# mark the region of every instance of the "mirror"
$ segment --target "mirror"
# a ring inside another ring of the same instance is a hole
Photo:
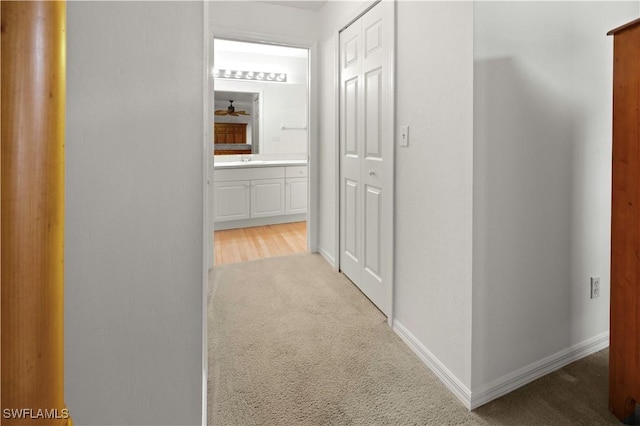
[[[260,92],[245,92],[215,91],[214,102],[215,109],[214,140],[214,155],[249,154],[257,154],[259,150],[260,132]]]
[[[216,39],[214,41],[214,56],[216,60],[214,71],[215,86],[214,107],[214,155],[251,154],[295,154],[306,155],[308,143],[308,84],[308,50],[281,46]]]

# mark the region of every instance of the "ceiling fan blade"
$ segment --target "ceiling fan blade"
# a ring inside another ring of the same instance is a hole
[[[230,113],[227,115],[234,116],[238,116],[239,114],[235,112],[231,113]]]
[[[213,113],[216,115],[222,116],[223,115],[227,115],[227,111],[225,110],[217,110]]]
[[[238,114],[243,115],[251,115],[249,114],[245,111],[234,111]]]

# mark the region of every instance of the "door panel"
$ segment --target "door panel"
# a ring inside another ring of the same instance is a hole
[[[394,10],[393,2],[382,1],[340,33],[340,259],[340,268],[384,314],[390,314],[393,256],[392,246],[393,210],[393,117],[394,113],[391,78]]]
[[[263,217],[284,215],[284,179],[267,179],[265,180],[256,180],[251,182],[251,217]]]
[[[359,51],[358,46],[359,34],[351,33],[351,38],[345,42],[343,51],[344,53],[344,67],[345,69],[358,63],[358,59]]]
[[[293,214],[306,213],[307,209],[307,178],[289,178],[286,182],[287,189],[285,214]]]
[[[215,208],[214,221],[221,221],[247,219],[250,217],[250,185],[249,181],[235,181],[231,182],[218,182],[214,183]]]
[[[359,221],[358,212],[358,186],[357,182],[346,179],[345,182],[345,231],[345,253],[351,257],[354,262],[358,262],[358,235],[359,237],[358,226]]]
[[[381,202],[381,189],[367,185],[365,200],[365,243],[364,247],[365,251],[365,267],[369,273],[374,275],[379,282],[381,280],[379,276],[380,270],[380,259],[381,255],[380,248],[380,237],[381,223],[380,223],[382,203]]]
[[[358,109],[358,77],[353,78],[345,83],[345,93],[344,106],[346,123],[357,123]],[[356,125],[348,125],[345,130],[346,130],[345,134],[346,154],[352,156],[357,157],[358,155],[357,144],[358,130]]]
[[[377,50],[382,48],[382,20],[378,19],[368,25],[367,26],[364,31],[365,35],[365,45],[366,49],[365,54],[367,56],[373,53]]]
[[[365,77],[365,132],[366,149],[365,156],[368,158],[382,158],[382,144],[380,128],[382,121],[381,113],[382,109],[382,101],[381,97],[382,91],[382,69],[378,68],[367,73]]]

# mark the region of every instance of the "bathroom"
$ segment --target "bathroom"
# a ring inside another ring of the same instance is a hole
[[[213,196],[216,200],[213,220],[216,265],[260,258],[306,252],[308,247],[307,224],[309,189],[308,168],[309,124],[309,49],[270,44],[247,42],[215,37],[214,42],[214,77],[215,81],[213,145],[214,163]]]

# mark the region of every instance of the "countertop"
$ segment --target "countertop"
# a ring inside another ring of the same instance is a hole
[[[244,168],[263,167],[291,166],[307,166],[307,160],[253,160],[244,162],[240,161],[232,161],[214,162],[214,169]]]

